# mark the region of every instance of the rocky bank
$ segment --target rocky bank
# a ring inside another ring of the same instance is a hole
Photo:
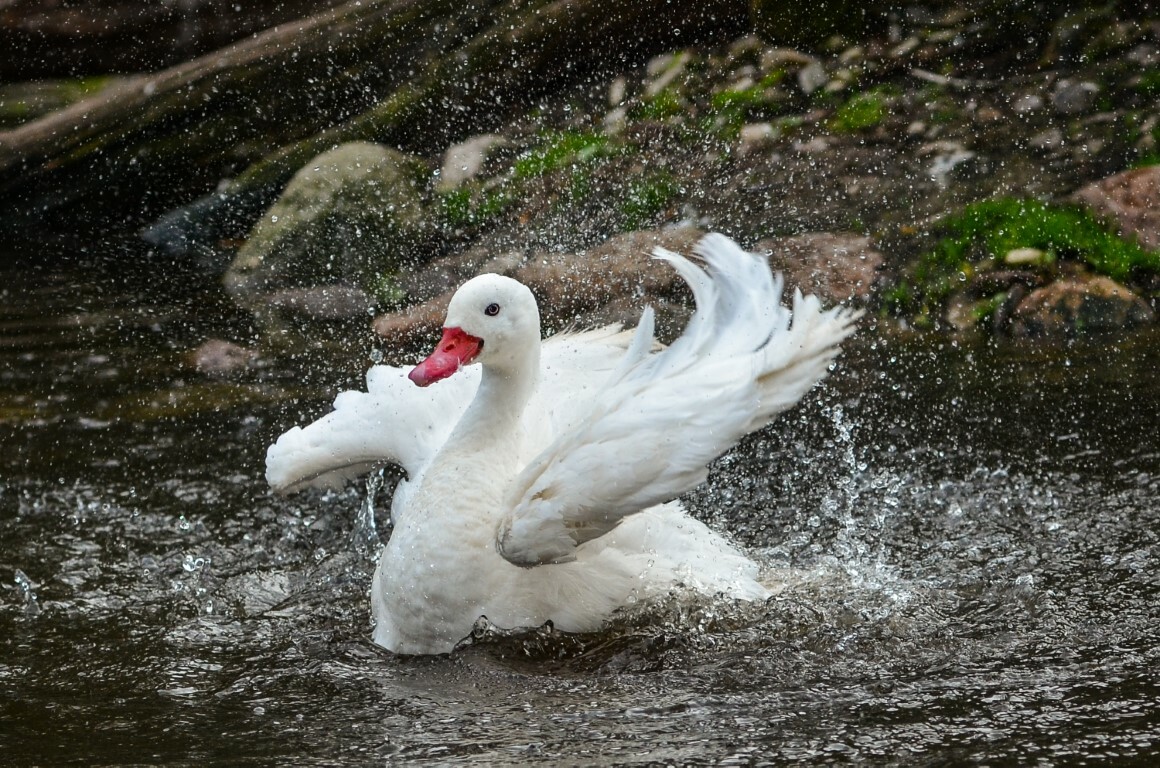
[[[632,323],[645,300],[660,307],[671,333],[688,313],[688,298],[672,275],[646,258],[654,244],[686,250],[702,231],[718,230],[767,255],[793,286],[869,307],[876,328],[1055,339],[1154,324],[1160,288],[1160,25],[1146,4],[1013,4],[1004,15],[934,3],[891,9],[823,2],[814,16],[796,20],[761,2],[708,24],[704,8],[685,12],[686,32],[664,34],[643,47],[609,43],[622,54],[601,61],[560,54],[579,76],[528,78],[550,60],[541,48],[555,33],[522,29],[500,44],[494,35],[428,41],[477,56],[484,37],[508,51],[535,37],[541,47],[537,58],[514,58],[489,75],[498,102],[519,93],[499,112],[472,105],[477,122],[439,114],[460,109],[450,91],[386,130],[365,115],[382,114],[385,102],[306,141],[293,140],[203,196],[160,216],[144,235],[165,253],[224,267],[224,284],[283,347],[292,336],[332,322],[368,322],[389,344],[406,345],[432,330],[453,287],[480,270],[499,271],[527,282],[544,302],[551,328],[615,320]],[[574,24],[591,38],[590,18],[557,10],[556,24]],[[445,78],[474,75],[443,60],[431,71]],[[415,78],[397,73],[390,99]],[[303,158],[280,175],[269,168]]]

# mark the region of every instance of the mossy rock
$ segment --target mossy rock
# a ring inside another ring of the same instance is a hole
[[[1086,333],[1117,331],[1151,323],[1155,318],[1155,313],[1143,299],[1125,287],[1106,277],[1092,276],[1061,280],[1032,292],[1016,307],[1011,324],[1011,334],[1018,336],[1040,336],[1063,337]]]
[[[931,325],[953,293],[972,285],[981,299],[994,295],[1005,281],[985,277],[1022,273],[1029,276],[1056,272],[1063,264],[1074,270],[1090,270],[1117,281],[1132,282],[1160,273],[1160,252],[1143,248],[1133,239],[1122,238],[1101,220],[1081,208],[1025,198],[996,198],[976,202],[943,220],[938,228],[944,236],[906,269],[901,281],[885,294],[886,305],[899,314],[911,316],[917,325]]]
[[[330,285],[350,285],[388,302],[396,297],[380,296],[385,278],[430,256],[439,236],[423,201],[427,168],[417,159],[375,143],[355,142],[344,144],[311,160],[297,172],[278,199],[258,221],[225,276],[226,287],[243,306],[252,307],[277,290]]]

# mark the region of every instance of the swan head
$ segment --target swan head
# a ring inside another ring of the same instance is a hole
[[[540,321],[537,303],[530,290],[516,280],[495,274],[484,274],[476,277],[463,284],[452,297],[444,324],[442,337],[434,352],[412,370],[408,377],[417,385],[425,386],[450,376],[465,365],[476,363],[511,374],[528,364],[528,355],[538,349],[540,340]]]

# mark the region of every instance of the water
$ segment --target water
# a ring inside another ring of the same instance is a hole
[[[716,464],[709,484],[688,498],[696,513],[735,534],[787,588],[765,605],[748,607],[701,600],[635,607],[599,636],[568,637],[543,629],[510,638],[481,628],[479,640],[450,657],[397,658],[369,644],[370,513],[385,537],[388,492],[371,485],[280,500],[267,494],[261,477],[263,449],[284,427],[323,414],[335,388],[356,383],[372,347],[363,337],[331,369],[277,362],[231,383],[205,380],[182,363],[184,351],[208,335],[246,332],[243,321],[199,275],[152,261],[138,278],[74,261],[51,272],[7,267],[0,283],[0,757],[6,765],[449,763],[470,760],[507,764],[962,762],[1022,764],[1144,763],[1160,752],[1160,381],[1160,338],[1145,335],[1048,348],[865,334],[840,361],[835,376],[799,409]]]

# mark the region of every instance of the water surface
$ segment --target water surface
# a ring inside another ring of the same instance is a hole
[[[1160,751],[1160,351],[1157,335],[1101,338],[1051,347],[865,332],[839,361],[835,375],[799,408],[716,464],[710,482],[687,499],[698,515],[735,534],[787,588],[760,607],[681,599],[631,610],[599,636],[565,637],[544,630],[513,638],[487,637],[449,657],[399,658],[371,645],[367,592],[373,562],[352,543],[363,488],[282,499],[268,495],[261,476],[264,448],[281,430],[324,413],[336,387],[356,385],[373,347],[367,335],[344,339],[347,354],[328,370],[307,359],[277,362],[234,382],[206,380],[183,363],[185,351],[207,336],[250,333],[207,277],[132,250],[115,256],[142,260],[128,278],[103,258],[73,259],[53,270],[11,267],[0,273],[0,750],[4,764],[318,764],[480,760],[505,764],[763,763],[876,761],[909,764],[1143,762]]]

